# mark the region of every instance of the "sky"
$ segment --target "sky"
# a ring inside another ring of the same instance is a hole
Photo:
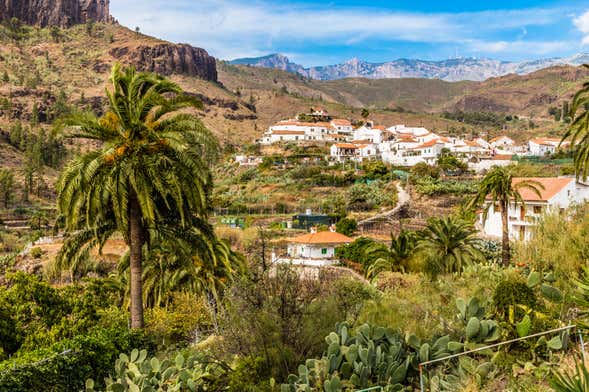
[[[174,42],[181,42],[204,48],[215,57],[226,60],[280,53],[287,55],[291,61],[307,66],[334,64],[356,57],[369,62],[383,62],[403,58],[429,60],[439,60],[460,57],[488,58],[509,61],[568,56],[581,52],[589,52],[589,0],[550,1],[546,0],[531,1],[527,0],[495,1],[463,0],[452,1],[386,0],[344,0],[340,1],[294,0],[269,1],[265,0],[111,0],[111,14],[122,24],[133,29],[137,26],[143,33]]]

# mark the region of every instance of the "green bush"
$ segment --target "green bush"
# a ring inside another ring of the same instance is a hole
[[[522,305],[530,309],[534,310],[538,309],[538,299],[532,288],[529,287],[523,279],[519,279],[515,277],[509,277],[498,284],[495,289],[493,295],[493,302],[498,314],[504,318],[508,316],[511,307],[515,313],[515,318],[519,321],[524,315],[524,311],[516,305]]]
[[[42,248],[38,247],[35,247],[30,250],[30,255],[35,259],[39,259],[42,257],[43,253],[43,252]]]
[[[125,328],[120,329],[103,329],[86,336],[79,336],[56,344],[49,350],[38,350],[29,352],[14,360],[6,361],[0,364],[0,390],[7,390],[17,392],[24,391],[78,391],[83,389],[86,378],[94,377],[101,380],[109,374],[112,368],[112,364],[120,352],[125,352],[138,347],[152,347],[150,342],[142,332],[132,332]]]
[[[349,218],[344,218],[339,220],[336,224],[336,231],[339,233],[349,236],[353,235],[354,233],[357,229],[357,224],[356,220]]]
[[[460,195],[465,194],[474,194],[477,190],[477,183],[474,181],[466,180],[441,180],[430,177],[423,177],[414,181],[416,191],[419,193],[424,194],[429,196],[447,194],[456,194]]]
[[[361,264],[364,266],[368,266],[374,261],[366,254],[366,250],[378,244],[377,242],[371,239],[364,237],[360,237],[355,240],[349,244],[344,245],[340,247],[336,248],[336,256],[341,259]],[[383,245],[385,248],[387,247]]]

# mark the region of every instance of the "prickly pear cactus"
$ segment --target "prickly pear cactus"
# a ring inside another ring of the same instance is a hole
[[[147,360],[147,351],[134,349],[129,355],[121,354],[115,364],[113,377],[105,379],[106,391],[119,392],[129,391],[136,392],[147,392],[164,390],[175,391],[197,391],[204,378],[213,375],[215,370],[202,364],[193,357],[186,357],[179,353],[173,361],[168,359],[161,361],[154,357]],[[95,382],[90,378],[86,383],[86,391],[95,391]]]

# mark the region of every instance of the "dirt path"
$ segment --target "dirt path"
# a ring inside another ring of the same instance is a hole
[[[394,214],[410,201],[410,196],[400,184],[401,183],[395,183],[398,191],[398,202],[396,206],[392,209],[363,220],[358,222],[358,226],[361,226],[371,222],[380,220],[384,218],[388,218],[390,216]]]

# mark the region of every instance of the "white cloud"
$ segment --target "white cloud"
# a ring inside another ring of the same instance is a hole
[[[564,10],[530,9],[506,11],[492,11],[452,14],[436,14],[390,11],[372,8],[346,8],[324,5],[299,5],[257,0],[247,2],[223,0],[201,0],[197,2],[185,0],[120,0],[111,2],[111,12],[123,24],[131,27],[140,26],[145,33],[175,41],[187,41],[192,44],[203,47],[217,57],[224,59],[264,54],[285,46],[314,47],[316,53],[323,46],[353,46],[377,40],[445,44],[453,45],[466,41],[477,42],[478,51],[498,53],[510,50],[514,47],[526,48],[522,41],[508,42],[501,40],[494,42],[485,42],[485,36],[511,29],[523,29],[527,26],[552,24],[558,18],[563,18]],[[531,47],[549,47],[549,42]]]
[[[573,22],[575,26],[583,35],[582,41],[582,45],[589,45],[589,10],[578,16],[573,19]]]

